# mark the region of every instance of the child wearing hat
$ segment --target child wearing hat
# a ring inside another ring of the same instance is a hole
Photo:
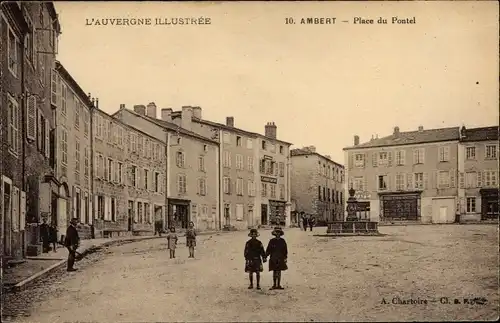
[[[257,229],[251,229],[248,235],[250,238],[246,243],[244,251],[244,255],[246,262],[245,268],[245,272],[249,273],[249,277],[250,283],[248,289],[253,289],[253,272],[256,276],[256,288],[260,290],[260,274],[263,270],[262,262],[266,262],[266,254],[263,245],[261,241],[256,238],[259,236]]]
[[[284,271],[288,269],[287,264],[287,257],[288,253],[286,241],[282,237],[284,234],[283,230],[279,227],[275,227],[272,233],[275,237],[270,240],[266,250],[266,256],[270,256],[269,263],[269,271],[273,271],[273,286],[269,289],[284,289],[281,285],[281,271]]]

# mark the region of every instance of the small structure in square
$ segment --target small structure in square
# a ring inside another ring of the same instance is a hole
[[[327,232],[328,235],[379,235],[378,228],[378,222],[362,220],[359,219],[357,214],[358,210],[358,202],[355,196],[355,191],[352,187],[349,191],[349,197],[347,201],[347,208],[346,206],[347,216],[345,221],[334,221],[327,224],[328,227]]]

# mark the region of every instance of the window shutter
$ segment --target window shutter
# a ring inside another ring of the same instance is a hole
[[[401,154],[400,159],[401,161],[401,165],[406,165],[406,151],[403,150],[399,153]]]
[[[11,206],[12,210],[11,217],[12,231],[15,232],[19,232],[19,207],[18,209],[19,201],[19,190],[18,188],[13,186],[12,189],[12,199]]]
[[[393,182],[394,186],[393,185],[395,191],[400,190],[400,188],[397,183],[397,180],[400,174],[401,173],[396,173],[394,177],[394,184]]]
[[[139,202],[135,203],[134,201],[134,206],[135,206],[134,210],[134,214],[133,216],[134,222],[138,223],[136,222],[138,222],[138,217],[139,219],[138,214],[139,210],[138,206]]]
[[[478,171],[477,174],[477,187],[480,188],[483,186],[483,173],[482,171]]]
[[[26,196],[25,192],[21,191],[20,196],[20,211],[19,226],[21,231],[24,231],[25,229],[26,223],[25,225],[26,215]]]
[[[459,172],[459,188],[461,188],[461,189],[465,188],[465,174],[463,172]]]
[[[41,122],[42,118],[41,111],[38,109],[36,109],[37,117],[36,115],[37,123],[37,149],[40,150],[42,146],[42,132],[41,134],[42,128],[42,124]]]
[[[98,202],[98,195],[95,195],[94,198],[94,208],[93,212],[90,213],[92,220],[91,222],[93,222],[93,219],[97,219],[98,217],[98,209],[99,211]]]
[[[376,175],[375,178],[375,187],[378,192],[380,190],[379,181],[379,175]],[[333,189],[332,192],[332,200],[335,204],[335,200],[334,195],[335,191]]]
[[[98,159],[98,155],[96,155],[98,154],[94,155],[94,163],[93,167],[94,171],[94,177],[99,178],[98,167],[99,162]]]
[[[50,127],[49,122],[46,118],[45,123],[45,135],[44,133],[45,139],[45,151],[44,153],[46,158],[48,158],[50,154],[50,135],[49,137],[50,131]]]
[[[451,169],[449,174],[450,176],[450,186],[451,188],[455,188],[456,186],[456,169]]]
[[[425,148],[422,148],[421,151],[421,163],[424,164],[425,162]]]
[[[392,153],[393,152],[389,151],[387,152],[388,164],[389,167],[392,166]]]
[[[353,168],[355,156],[355,153],[351,153],[350,157],[348,161],[348,170],[351,170]]]
[[[88,220],[88,224],[91,225],[93,224],[93,218],[92,201],[90,193],[88,196],[89,198],[87,207],[88,209],[89,218]]]
[[[363,191],[368,191],[367,182],[367,178],[365,177],[367,176],[363,177]]]
[[[413,164],[417,164],[418,160],[418,149],[419,148],[413,150]]]
[[[103,218],[104,220],[108,220],[108,197],[106,196],[104,196],[104,214]]]
[[[407,189],[410,190],[414,189],[413,188],[413,173],[410,173],[406,174],[407,185]]]
[[[434,171],[433,174],[433,188],[439,188],[439,173],[438,171]]]
[[[37,116],[36,99],[34,96],[30,96],[27,101],[27,138],[31,140],[35,140],[36,134],[37,120]]]
[[[429,188],[428,179],[428,173],[424,172],[423,175],[423,187],[424,189],[428,189]]]
[[[372,155],[372,165],[373,167],[377,167],[378,165],[378,156],[377,152],[373,152]]]
[[[71,207],[72,211],[72,218],[75,218],[76,216],[76,191],[74,185],[72,188],[72,209]]]
[[[392,179],[390,174],[387,174],[387,178],[386,182],[387,190],[388,191],[392,190],[392,183],[391,181]]]

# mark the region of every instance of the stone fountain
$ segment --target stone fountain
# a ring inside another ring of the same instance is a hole
[[[329,235],[381,235],[378,231],[378,222],[370,221],[360,220],[357,215],[358,205],[358,200],[354,197],[355,191],[352,187],[349,191],[349,197],[347,201],[347,208],[346,206],[347,216],[345,221],[335,221],[327,223],[328,228],[326,233]]]

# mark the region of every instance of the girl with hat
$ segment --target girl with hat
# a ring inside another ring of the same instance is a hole
[[[269,267],[269,271],[273,271],[273,286],[269,289],[284,289],[281,285],[281,271],[284,271],[288,269],[287,264],[287,257],[288,253],[286,241],[282,237],[284,234],[283,230],[279,227],[275,227],[272,233],[275,237],[270,240],[266,250],[266,256],[270,256]]]
[[[257,229],[251,229],[248,235],[252,239],[249,239],[246,243],[244,251],[244,255],[246,262],[245,268],[245,272],[249,273],[249,277],[250,283],[248,289],[253,289],[253,272],[256,276],[256,288],[260,290],[260,274],[263,270],[262,262],[266,262],[266,254],[263,245],[261,241],[256,238],[259,236]]]

